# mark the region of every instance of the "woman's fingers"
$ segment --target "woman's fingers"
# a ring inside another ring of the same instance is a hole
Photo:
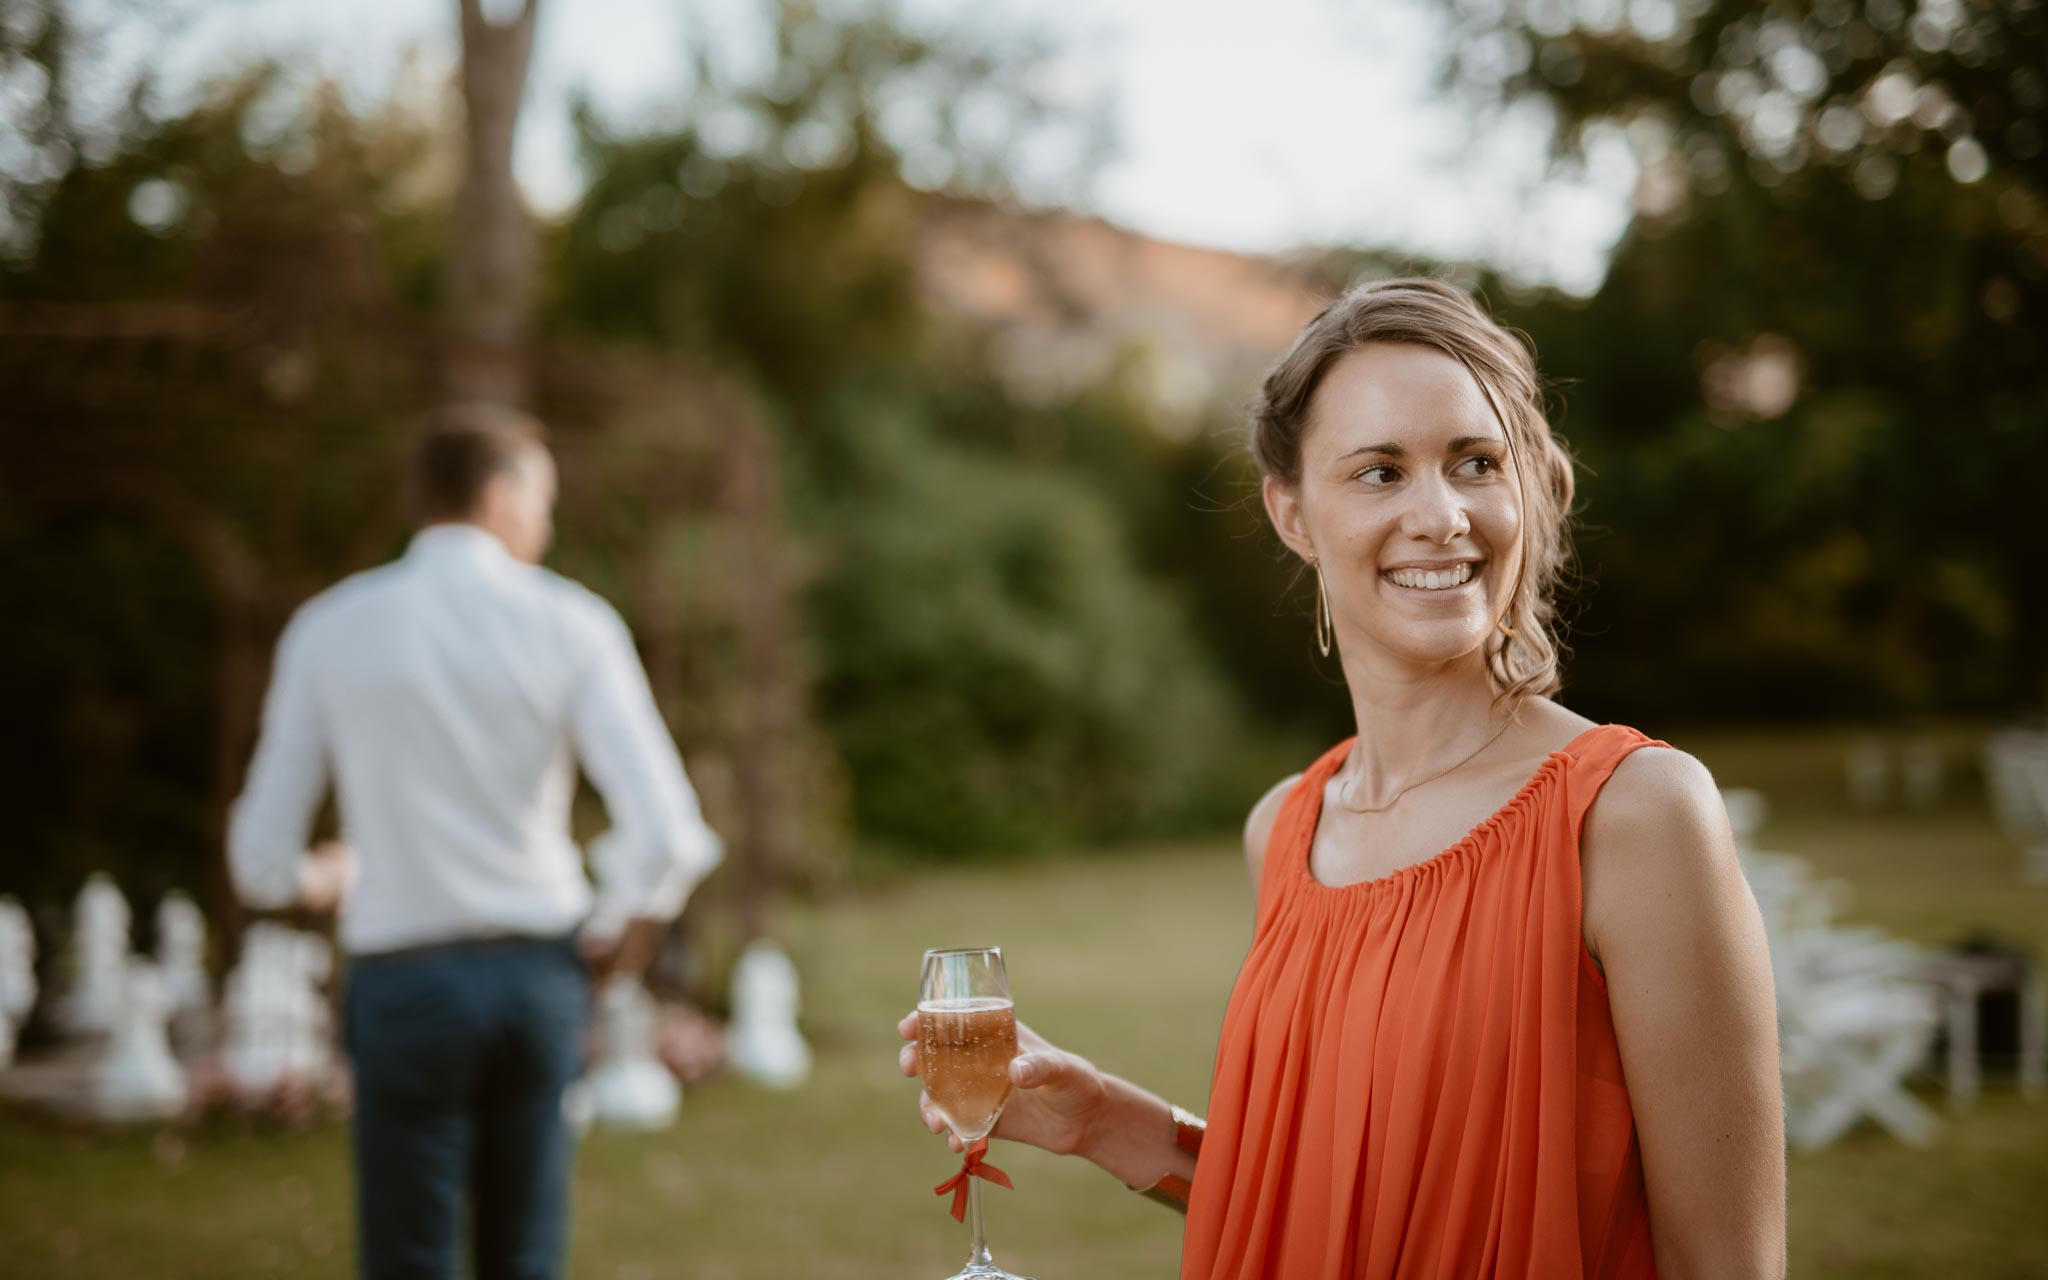
[[[957,1153],[965,1149],[958,1137],[951,1133],[943,1118],[930,1104],[929,1095],[921,1091],[918,1101],[920,1119],[931,1133],[945,1133],[950,1149]]]
[[[917,1052],[918,1019],[914,1010],[898,1021],[897,1028],[899,1034],[907,1043],[899,1048],[899,1070],[906,1076],[914,1076],[918,1073]]]
[[[897,1025],[898,1034],[907,1042],[899,1047],[898,1060],[899,1069],[904,1076],[919,1075],[918,1038],[918,1016],[914,1010],[900,1019]],[[964,1145],[950,1130],[943,1118],[931,1105],[928,1093],[921,1090],[918,1099],[919,1118],[927,1129],[934,1133],[945,1133],[950,1151],[957,1153],[964,1151]],[[1031,1033],[1032,1048],[1046,1048],[1042,1039]],[[1012,1071],[1014,1080],[1016,1069],[1013,1062]],[[1044,1083],[1034,1078],[1034,1083]],[[1020,1028],[1020,1034],[1025,1034],[1024,1029]]]
[[[917,1076],[919,1066],[917,1048],[918,1016],[914,1010],[898,1021],[897,1028],[899,1034],[907,1043],[899,1047],[898,1062],[900,1071],[906,1076]],[[964,1145],[951,1133],[942,1116],[932,1107],[928,1093],[921,1090],[917,1100],[920,1120],[931,1133],[945,1133],[950,1148],[955,1154],[964,1150]]]

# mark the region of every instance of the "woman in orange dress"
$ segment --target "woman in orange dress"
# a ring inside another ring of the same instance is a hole
[[[1267,377],[1251,434],[1269,516],[1282,541],[1317,578],[1316,642],[1341,657],[1358,731],[1257,802],[1244,841],[1257,904],[1255,934],[1224,1017],[1204,1129],[1183,1111],[1026,1031],[1011,1072],[1016,1088],[995,1135],[1091,1159],[1126,1182],[1187,1209],[1182,1280],[1470,1277],[1763,1277],[1785,1273],[1785,1186],[1774,1001],[1762,922],[1739,868],[1713,779],[1695,759],[1620,725],[1598,725],[1560,706],[1551,598],[1566,558],[1572,463],[1550,433],[1530,352],[1459,290],[1432,279],[1362,285],[1315,317]],[[943,1127],[920,1096],[926,1126]]]

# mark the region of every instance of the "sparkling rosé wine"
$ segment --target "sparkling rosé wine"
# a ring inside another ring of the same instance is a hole
[[[1007,1066],[1017,1053],[1017,1035],[1013,1003],[1009,1000],[983,997],[924,1001],[918,1007],[919,1048],[924,1086],[933,1103],[958,1137],[970,1142],[986,1135],[996,1122],[1012,1089]]]

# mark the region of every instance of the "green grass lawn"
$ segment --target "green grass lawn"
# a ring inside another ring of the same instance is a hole
[[[770,1094],[728,1078],[689,1092],[679,1125],[662,1135],[594,1134],[577,1165],[572,1274],[586,1280],[668,1277],[941,1277],[964,1257],[965,1235],[930,1191],[955,1162],[913,1119],[914,1088],[895,1073],[893,1020],[913,1003],[919,953],[927,946],[996,942],[1006,947],[1021,1015],[1073,1049],[1199,1108],[1224,999],[1250,933],[1242,862],[1224,842],[890,878],[834,904],[789,907],[780,923],[807,981],[804,1016],[819,1062],[811,1084],[793,1095]],[[99,1135],[0,1118],[0,1276],[347,1276],[350,1258],[346,1143],[337,1127],[284,1135],[225,1126],[193,1133]],[[2025,1104],[1995,1080],[1977,1108],[1950,1119],[1934,1150],[1911,1151],[1873,1130],[1791,1163],[1794,1276],[2013,1278],[2048,1274],[2048,1104]],[[1983,925],[2048,951],[2048,891],[2021,887],[2014,852],[1990,825],[1973,791],[1933,814],[1850,814],[1836,801],[1839,739],[1667,735],[1699,752],[1729,785],[1760,784],[1775,801],[1767,844],[1803,854],[1856,888],[1850,916],[1934,944]],[[1040,1279],[1174,1275],[1180,1222],[1087,1165],[1004,1146],[995,1156],[1018,1186],[987,1193],[997,1259]]]

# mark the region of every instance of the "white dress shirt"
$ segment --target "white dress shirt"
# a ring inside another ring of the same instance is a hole
[[[330,780],[336,788],[344,837],[357,853],[360,877],[341,908],[341,944],[356,954],[505,933],[561,934],[589,919],[593,928],[617,927],[628,916],[672,917],[721,855],[657,710],[625,624],[603,599],[550,571],[515,560],[492,534],[469,524],[441,524],[418,532],[402,559],[345,580],[302,606],[280,640],[255,758],[229,824],[230,867],[239,892],[252,906],[281,907],[293,901],[314,815]],[[596,898],[567,825],[575,778],[572,750],[603,797],[613,827],[591,845]]]

